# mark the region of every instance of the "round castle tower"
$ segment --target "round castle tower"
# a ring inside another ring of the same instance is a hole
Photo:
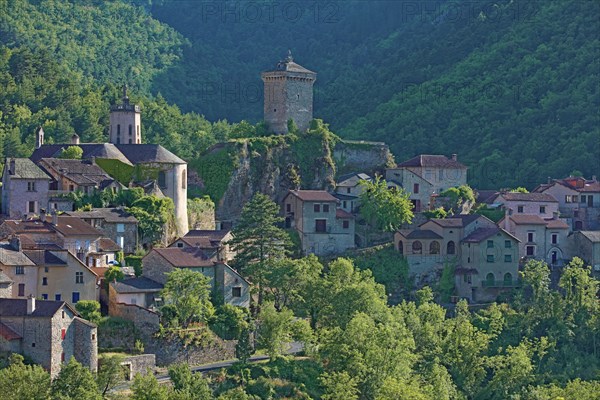
[[[270,129],[277,134],[288,134],[288,120],[292,119],[301,132],[307,130],[313,117],[313,87],[317,74],[305,68],[294,62],[290,50],[286,59],[278,62],[274,70],[264,72],[260,75],[264,83],[264,119]]]
[[[110,106],[110,119],[109,142],[113,144],[141,144],[141,109],[139,105],[129,103],[127,92],[127,85],[123,85],[123,104],[118,104]]]

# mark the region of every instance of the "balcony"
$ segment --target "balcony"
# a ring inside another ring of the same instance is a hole
[[[521,280],[517,280],[513,279],[514,280],[497,280],[493,281],[489,280],[483,280],[481,284],[482,287],[487,288],[513,288],[522,286],[522,284]]]

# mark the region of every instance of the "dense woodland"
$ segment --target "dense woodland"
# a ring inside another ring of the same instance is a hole
[[[234,126],[224,121],[258,123],[262,115],[262,85],[259,72],[270,68],[292,48],[296,61],[318,73],[315,97],[315,116],[329,122],[333,132],[345,138],[386,141],[399,161],[421,153],[458,153],[461,160],[470,167],[470,185],[481,188],[525,186],[530,188],[550,177],[560,177],[577,170],[587,176],[600,175],[600,135],[598,77],[599,3],[591,1],[561,1],[435,2],[427,6],[419,2],[301,2],[275,3],[264,1],[247,2],[118,1],[0,0],[0,127],[3,155],[26,155],[32,151],[35,127],[43,126],[49,140],[63,141],[76,131],[84,141],[105,140],[109,104],[118,100],[122,82],[130,84],[133,99],[144,107],[144,141],[163,144],[188,161],[198,157],[209,145],[227,139]],[[234,136],[253,134],[243,123]]]

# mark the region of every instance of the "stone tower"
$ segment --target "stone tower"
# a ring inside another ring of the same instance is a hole
[[[141,111],[140,106],[130,103],[127,94],[127,85],[123,85],[123,103],[110,106],[110,121],[109,142],[113,144],[141,144]]]
[[[264,72],[260,75],[264,83],[264,119],[270,129],[277,134],[288,134],[287,124],[289,119],[293,120],[301,131],[307,130],[313,117],[313,86],[317,74],[295,63],[289,51],[287,58],[283,61],[278,62],[274,70]]]

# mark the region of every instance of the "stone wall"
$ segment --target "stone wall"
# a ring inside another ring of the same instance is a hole
[[[111,302],[109,307],[111,316],[119,317],[133,322],[136,328],[141,332],[147,335],[154,333],[159,329],[159,325],[160,319],[157,313],[136,305],[132,305],[121,303],[113,303]]]
[[[393,165],[394,159],[387,145],[381,142],[351,141],[341,141],[335,145],[333,154],[335,162],[338,169],[337,175],[354,172],[362,172],[370,174],[377,172],[382,172],[385,168]]]
[[[164,366],[176,363],[186,363],[190,365],[200,365],[235,358],[235,348],[237,341],[227,341],[216,338],[211,344],[200,347],[191,345],[185,346],[177,339],[169,339],[150,337],[145,343],[145,351],[156,354],[156,364],[159,366]]]
[[[75,332],[74,343],[74,356],[78,362],[79,362],[84,366],[89,368],[92,372],[97,372],[98,366],[98,354],[97,327],[93,324],[75,316],[74,321]]]
[[[128,380],[133,380],[134,376],[137,374],[145,375],[152,372],[156,366],[156,358],[155,354],[142,354],[140,355],[133,355],[125,357],[121,363],[122,366],[128,367],[128,376],[125,378]]]

